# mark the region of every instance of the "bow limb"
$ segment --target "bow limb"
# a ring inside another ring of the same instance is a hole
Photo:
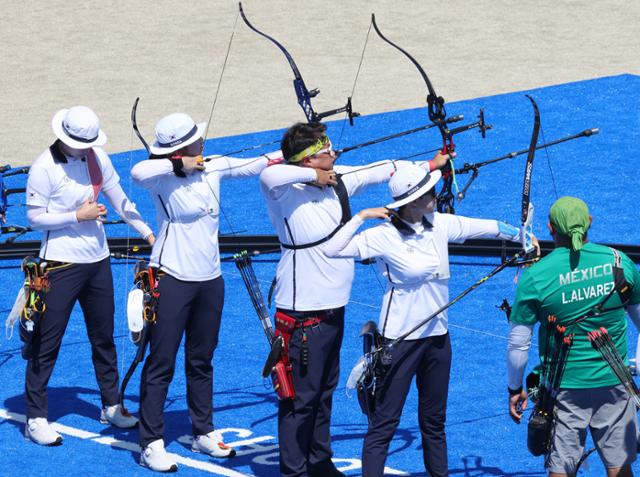
[[[8,204],[7,197],[7,190],[4,185],[3,175],[0,172],[0,223],[6,223],[6,213]]]
[[[241,1],[239,4],[239,11],[242,18],[246,25],[252,30],[258,34],[269,40],[277,46],[281,51],[284,55],[288,62],[292,70],[297,81],[299,81],[304,88],[304,90],[309,93],[305,85],[298,68],[294,60],[288,51],[281,43],[271,36],[259,30],[254,26],[250,22],[246,16],[243,9]],[[315,96],[318,92],[317,90],[313,90],[311,97]]]
[[[395,48],[408,58],[418,71],[426,85],[428,92],[427,99],[429,119],[438,127],[443,139],[443,145],[442,154],[452,153],[455,149],[452,135],[446,124],[446,111],[444,105],[445,101],[442,97],[437,95],[434,88],[425,71],[415,58],[404,49],[390,40],[381,32],[376,23],[375,14],[372,14],[371,22],[376,32],[380,38],[390,45]]]
[[[284,55],[287,60],[294,75],[293,84],[298,103],[302,109],[309,123],[320,122],[323,118],[344,112],[346,112],[348,116],[350,124],[353,125],[353,118],[360,115],[352,110],[351,97],[349,97],[345,106],[324,112],[318,113],[314,110],[311,99],[315,97],[320,93],[319,89],[308,90],[300,72],[293,58],[286,48],[281,43],[271,36],[259,30],[251,24],[244,12],[241,1],[239,4],[239,12],[245,24],[253,31],[272,42]]]
[[[449,154],[450,159],[452,158],[451,154],[455,151],[455,145],[453,141],[453,135],[447,124],[446,110],[444,104],[444,97],[438,96],[434,88],[425,71],[414,57],[401,47],[390,40],[380,31],[373,13],[371,20],[374,29],[380,38],[403,54],[415,66],[425,83],[428,92],[427,97],[427,102],[428,116],[430,120],[438,129],[442,138],[442,144],[441,154]],[[438,210],[450,213],[454,213],[455,196],[452,191],[455,181],[455,174],[452,160],[450,160],[444,170],[444,176],[442,188],[437,198],[438,204]],[[484,131],[484,124],[481,129]],[[457,183],[455,187],[457,190]]]
[[[126,388],[137,366],[138,362],[139,350],[137,350],[133,360],[122,379],[119,391],[119,402],[122,408],[126,408],[125,403],[125,394]],[[138,138],[146,150],[149,157],[151,156],[150,149],[148,144],[139,130],[137,123],[137,106],[141,97],[137,97],[134,102],[131,112],[131,122],[132,128]],[[131,135],[131,141],[129,153],[129,171],[133,166],[133,138]],[[130,239],[130,228],[127,226],[127,243],[126,247],[129,251]],[[126,260],[126,269],[129,270],[129,261],[130,257],[128,254],[124,257]],[[128,303],[127,294],[127,289],[125,286],[124,293],[124,303]],[[121,344],[123,350],[125,346],[125,333],[122,333],[123,338]],[[131,178],[129,175],[129,197],[131,192]],[[119,258],[112,253],[111,256],[115,258]]]
[[[530,201],[530,190],[533,166],[533,165],[540,128],[540,114],[539,109],[534,99],[530,95],[525,95],[530,101],[534,110],[534,126],[532,131],[525,169],[523,184],[521,218],[523,224],[527,219],[528,212]]]
[[[535,248],[532,242],[532,225],[534,208],[530,198],[533,165],[540,128],[540,114],[539,109],[534,99],[530,96],[526,95],[533,107],[534,111],[534,124],[531,137],[530,142],[525,169],[522,192],[521,211],[522,237],[522,243],[523,249],[526,254],[533,252]]]
[[[239,6],[240,15],[247,26],[252,30],[270,41],[277,46],[284,55],[290,66],[294,75],[293,85],[297,97],[298,103],[303,110],[308,122],[310,123],[318,121],[318,114],[315,112],[311,103],[311,99],[319,93],[318,89],[309,91],[305,84],[298,68],[293,58],[284,46],[273,37],[259,30],[250,23],[245,14],[240,1]]]
[[[128,265],[130,257],[138,261],[134,269],[134,280],[135,288],[142,291],[143,295],[139,298],[142,302],[142,309],[138,310],[131,306],[131,296],[127,300],[127,320],[131,334],[132,340],[137,346],[136,354],[122,380],[120,390],[120,402],[124,407],[125,394],[126,388],[138,365],[144,360],[146,349],[151,337],[151,327],[156,323],[157,307],[159,296],[157,276],[153,268],[150,267],[147,261],[132,257],[128,254],[124,255],[120,254],[121,257],[126,258]],[[136,322],[141,320],[142,326],[138,330]],[[116,254],[111,255],[118,258]]]
[[[375,31],[381,39],[399,51],[412,62],[420,74],[428,90],[427,98],[428,114],[430,120],[439,129],[443,143],[441,154],[449,154],[450,160],[443,170],[444,176],[442,189],[438,197],[438,210],[450,213],[454,213],[455,196],[452,189],[459,190],[455,179],[455,171],[451,154],[455,151],[455,145],[452,138],[456,133],[465,131],[477,127],[484,138],[490,126],[485,124],[483,110],[480,111],[479,121],[475,123],[450,130],[447,125],[446,111],[444,98],[437,94],[425,71],[413,56],[405,50],[390,40],[381,32],[376,23],[375,14],[372,14],[371,22]]]
[[[124,408],[125,393],[127,386],[137,367],[144,359],[147,345],[149,341],[150,335],[149,324],[145,323],[138,344],[135,356],[122,380],[120,390],[120,403]]]
[[[136,135],[148,153],[150,154],[150,149],[148,144],[140,132],[137,123],[137,108],[140,98],[141,97],[137,97],[134,102],[131,113],[131,121],[132,127]]]

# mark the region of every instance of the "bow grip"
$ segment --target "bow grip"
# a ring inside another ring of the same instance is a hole
[[[528,255],[535,251],[535,247],[533,244],[532,235],[532,228],[534,212],[534,205],[530,202],[528,206],[528,210],[526,220],[522,223],[521,238],[522,248],[526,255]]]

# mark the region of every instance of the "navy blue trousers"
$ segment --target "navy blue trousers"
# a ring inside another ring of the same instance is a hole
[[[192,428],[194,436],[207,434],[213,430],[213,369],[212,362],[214,351],[217,345],[224,299],[224,282],[222,277],[202,282],[188,282],[179,280],[169,275],[160,277],[157,321],[150,328],[149,354],[145,362],[141,377],[139,438],[141,446],[145,447],[151,442],[163,438],[164,430],[164,419],[163,412],[169,386],[173,378],[177,353],[184,333],[185,335],[185,370],[187,385],[187,404],[192,423]]]
[[[92,360],[101,395],[103,406],[113,405],[119,402],[117,361],[116,350],[113,337],[114,325],[114,310],[113,283],[109,257],[99,262],[87,264],[66,264],[53,267],[49,270],[50,290],[45,296],[46,311],[34,330],[32,346],[32,358],[27,361],[25,384],[25,389],[28,418],[47,417],[48,411],[47,386],[60,350],[61,343],[74,305],[78,299],[83,312],[92,351]]]
[[[431,477],[448,476],[448,462],[445,430],[446,408],[451,361],[451,349],[449,333],[445,335],[401,342],[392,349],[392,363],[382,379],[378,380],[375,398],[375,414],[370,420],[363,448],[363,477],[383,477],[389,445],[400,421],[403,408],[414,375],[419,395],[418,417],[421,434],[425,468]]]
[[[333,454],[331,447],[330,426],[333,393],[337,385],[339,376],[339,358],[344,329],[344,307],[330,311],[326,319],[315,327],[305,329],[299,328],[294,331],[290,343],[290,359],[293,369],[293,379],[296,396],[294,400],[279,400],[278,425],[278,433],[280,453],[280,472],[283,477],[305,477],[311,475],[321,475],[321,468],[332,467],[331,458]],[[308,352],[308,362],[306,366],[302,363],[301,354],[303,336],[306,332]],[[314,316],[324,312],[304,312],[305,315]],[[288,310],[281,310],[287,314],[292,315]]]

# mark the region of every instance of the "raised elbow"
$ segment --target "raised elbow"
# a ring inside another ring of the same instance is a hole
[[[133,181],[139,184],[144,180],[143,165],[142,167],[140,163],[134,166],[131,170],[130,174]]]

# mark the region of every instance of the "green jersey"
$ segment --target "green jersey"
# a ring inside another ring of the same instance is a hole
[[[520,280],[510,319],[512,323],[530,325],[540,322],[538,337],[540,345],[546,342],[546,326],[549,315],[556,315],[557,325],[566,325],[590,312],[614,289],[613,267],[614,259],[612,250],[608,247],[587,242],[579,252],[573,252],[568,248],[560,247],[525,271]],[[574,335],[561,384],[561,388],[592,388],[616,385],[620,382],[597,350],[593,348],[586,335],[588,331],[605,327],[622,357],[627,361],[627,322],[620,298],[615,292],[604,306],[604,312],[568,327],[566,333]],[[633,288],[629,304],[640,304],[640,273],[635,265],[625,254],[619,252],[626,280]]]

